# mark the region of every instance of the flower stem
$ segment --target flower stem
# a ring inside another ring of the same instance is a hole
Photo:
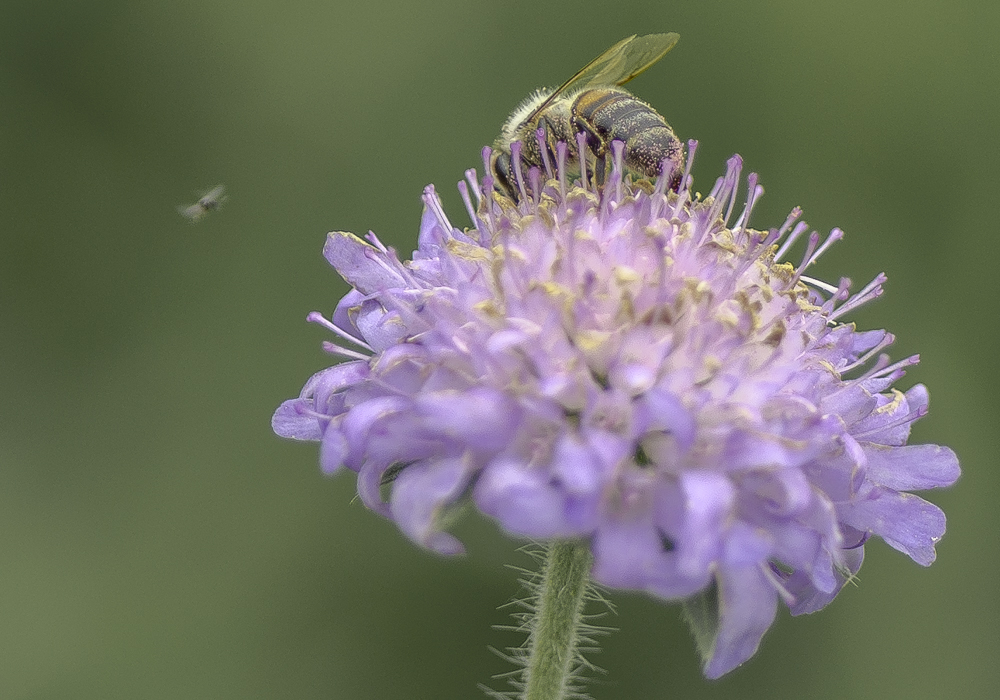
[[[548,546],[537,596],[534,622],[528,642],[524,700],[563,700],[572,686],[573,675],[580,658],[578,647],[581,637],[581,625],[592,557],[587,545],[576,542],[554,542]]]

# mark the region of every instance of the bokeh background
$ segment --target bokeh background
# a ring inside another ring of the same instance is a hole
[[[518,642],[490,627],[507,621],[499,606],[517,594],[516,574],[504,565],[529,563],[489,522],[463,525],[470,556],[449,561],[415,549],[389,524],[353,502],[354,476],[320,477],[315,446],[281,442],[268,428],[272,410],[329,361],[319,348],[325,332],[303,320],[310,309],[329,311],[346,287],[319,255],[327,230],[373,231],[405,253],[414,248],[423,185],[435,182],[456,222],[464,213],[454,186],[517,102],[536,86],[557,83],[627,34],[674,30],[680,46],[630,87],[667,117],[682,138],[700,139],[695,180],[708,187],[737,151],[768,190],[752,221],[761,228],[779,224],[795,204],[821,232],[840,225],[848,236],[825,256],[816,276],[865,282],[884,269],[890,278],[885,297],[854,315],[862,328],[890,328],[898,337],[893,356],[923,355],[902,385],[924,382],[931,388],[932,414],[915,428],[914,441],[950,444],[961,457],[965,473],[955,488],[926,495],[949,514],[937,564],[925,570],[880,542],[872,542],[859,582],[819,614],[792,619],[783,611],[754,659],[719,682],[706,683],[676,605],[615,593],[617,628],[595,660],[608,671],[591,689],[597,699],[706,698],[1000,698],[997,316],[1000,5],[993,0],[847,0],[839,2],[494,1],[290,0],[5,0],[0,8],[0,699],[309,699],[482,698],[475,685],[508,668],[486,648]],[[174,210],[221,181],[230,192],[228,205],[195,226]]]

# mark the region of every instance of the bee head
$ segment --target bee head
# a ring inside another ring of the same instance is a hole
[[[518,190],[512,167],[511,153],[508,148],[498,146],[493,151],[490,157],[490,169],[494,179],[494,188],[503,195],[515,201],[518,199]]]

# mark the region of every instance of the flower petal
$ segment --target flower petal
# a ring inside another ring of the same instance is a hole
[[[565,500],[559,488],[553,484],[546,471],[529,467],[518,461],[502,456],[490,463],[482,473],[474,489],[474,500],[481,511],[495,518],[510,532],[528,537],[541,538],[559,538],[576,534],[568,523],[564,512]]]
[[[314,441],[320,439],[322,435],[322,424],[329,421],[317,415],[312,409],[311,402],[300,398],[295,398],[283,402],[273,415],[271,423],[273,431],[278,435],[285,438]]]
[[[718,633],[713,650],[705,665],[705,676],[713,680],[732,670],[750,658],[756,651],[764,634],[773,622],[777,609],[778,596],[772,580],[764,573],[763,564],[756,560],[767,548],[767,544],[747,528],[734,528],[727,542],[727,550],[740,553],[721,567],[717,578],[719,590],[719,622]]]
[[[395,287],[404,286],[405,282],[401,275],[392,271],[386,255],[373,246],[363,241],[352,233],[336,231],[329,233],[323,252],[329,262],[350,285],[363,294],[370,294]]]
[[[912,494],[898,492],[872,485],[854,501],[837,504],[837,510],[842,522],[863,531],[869,531],[881,537],[887,544],[911,557],[916,562],[924,566],[930,565],[936,557],[934,546],[943,536],[945,529],[945,515],[938,507]]]
[[[390,505],[392,518],[406,534],[418,543],[443,554],[450,555],[461,553],[465,550],[456,538],[440,529],[440,521],[444,508],[460,496],[468,481],[468,469],[461,459],[445,459],[441,460],[428,460],[405,467],[393,483]]]
[[[892,447],[868,443],[860,443],[867,460],[867,476],[874,482],[895,490],[920,490],[952,485],[958,478],[960,473],[957,456],[950,448],[933,445],[917,445]]]

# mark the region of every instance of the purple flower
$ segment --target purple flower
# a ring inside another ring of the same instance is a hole
[[[470,503],[515,535],[532,539],[578,538],[589,542],[594,558],[592,578],[605,586],[637,589],[684,603],[712,679],[752,657],[782,600],[795,615],[825,607],[861,566],[866,539],[874,534],[921,565],[930,565],[946,524],[939,508],[906,491],[951,485],[959,475],[958,459],[948,447],[906,444],[911,424],[927,412],[928,392],[921,384],[903,392],[893,387],[917,356],[893,363],[882,352],[894,339],[886,330],[860,332],[840,319],[882,293],[883,274],[852,296],[846,278],[834,287],[802,274],[842,233],[836,229],[824,239],[810,232],[799,265],[784,262],[790,247],[808,231],[795,209],[779,229],[756,231],[746,225],[761,188],[751,174],[743,211],[733,220],[742,161],[735,155],[707,198],[692,194],[689,169],[678,192],[622,179],[620,147],[603,191],[567,182],[565,162],[519,179],[519,204],[496,194],[488,177],[481,183],[469,172],[478,207],[460,184],[474,228],[462,232],[449,222],[432,187],[427,188],[417,251],[404,263],[371,233],[366,242],[348,233],[330,233],[323,254],[352,287],[329,319],[310,314],[337,336],[326,350],[350,360],[321,371],[274,414],[273,429],[283,437],[319,441],[322,471],[355,470],[363,503],[394,521],[414,542],[446,554],[463,551],[447,527],[458,510]]]

